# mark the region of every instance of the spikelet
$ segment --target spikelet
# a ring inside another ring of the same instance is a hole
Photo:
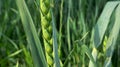
[[[53,67],[54,62],[52,52],[53,54],[53,44],[52,31],[52,25],[51,21],[52,21],[51,9],[50,4],[50,0],[40,0],[40,4],[41,14],[41,21],[42,31],[44,43],[46,56],[46,59],[49,67]]]

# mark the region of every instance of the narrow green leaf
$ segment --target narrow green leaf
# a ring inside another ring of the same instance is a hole
[[[91,44],[95,45],[93,46],[97,48],[101,43],[105,32],[107,28],[108,24],[110,20],[110,18],[115,8],[118,4],[120,2],[108,2],[105,6],[105,8],[104,8],[102,13],[98,20],[96,25],[95,26],[92,31],[92,36],[91,41],[93,41],[93,43]]]
[[[8,57],[12,57],[17,55],[22,52],[22,49],[18,50],[8,56]]]
[[[106,56],[107,56],[106,60],[104,64],[104,67],[112,67],[111,64],[112,66],[111,62],[111,59],[113,54],[114,48],[115,47],[117,38],[119,33],[120,27],[120,18],[119,20],[120,16],[120,3],[116,9],[115,18],[115,22],[109,37],[107,42],[106,49]]]
[[[100,46],[101,43],[106,30],[110,20],[110,18],[113,12],[117,5],[118,5],[119,1],[115,1],[117,2],[108,2],[105,6],[105,8],[104,8],[102,13],[98,20],[96,25],[95,26],[92,31],[91,41],[91,45],[93,45],[93,46],[92,57],[93,55],[95,62],[96,60],[97,54],[98,53],[94,51],[94,47],[95,49]],[[94,65],[90,60],[89,67],[94,67]]]
[[[28,9],[26,4],[24,0],[16,0],[16,3],[18,7],[20,14],[22,22],[22,24],[24,28],[27,38],[28,44],[30,47],[30,49],[32,56],[35,67],[47,67],[47,65],[44,54],[42,48],[41,44],[36,31],[35,27],[33,23],[32,17],[31,17]]]
[[[57,41],[56,28],[54,22],[54,17],[52,16],[53,19],[52,20],[53,32],[53,49],[54,55],[55,67],[60,67],[60,65],[58,53],[58,46]]]

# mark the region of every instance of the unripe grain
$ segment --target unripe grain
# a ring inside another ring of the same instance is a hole
[[[51,24],[52,18],[50,4],[50,0],[40,0],[40,4],[41,14],[41,21],[42,31],[44,43],[46,56],[46,59],[49,67],[53,67],[54,62],[52,52],[53,54],[53,44],[52,31],[52,22]]]

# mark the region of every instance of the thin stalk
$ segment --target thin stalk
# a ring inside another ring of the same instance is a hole
[[[63,6],[64,0],[62,0],[61,3],[60,16],[60,27],[59,34],[60,32],[59,39],[59,50],[61,48],[61,44],[62,32],[62,26],[63,14]]]
[[[68,39],[67,37],[68,45],[68,52],[72,51],[71,50],[71,46],[70,37],[70,25],[69,27],[70,23],[69,25],[70,21],[70,10],[71,4],[71,0],[69,0],[68,8],[68,12],[67,23],[67,35]],[[69,61],[68,66],[71,66],[70,62]],[[70,61],[70,56],[69,59]]]
[[[68,12],[67,25],[67,35],[68,39],[67,37],[68,45],[68,49],[70,53],[71,48],[70,37],[70,28],[69,24],[70,26],[69,22],[70,23],[69,19],[70,21],[70,8],[71,0],[69,0],[68,8]]]

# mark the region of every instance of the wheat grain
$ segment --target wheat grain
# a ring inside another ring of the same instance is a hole
[[[52,40],[53,42],[52,33],[52,24],[51,23],[52,17],[51,13],[50,0],[40,0],[40,4],[41,14],[41,23],[43,36],[45,49],[46,57],[48,65],[48,66],[52,67],[50,66],[53,66],[54,61],[53,60],[53,54],[52,56],[53,50],[53,44]]]

